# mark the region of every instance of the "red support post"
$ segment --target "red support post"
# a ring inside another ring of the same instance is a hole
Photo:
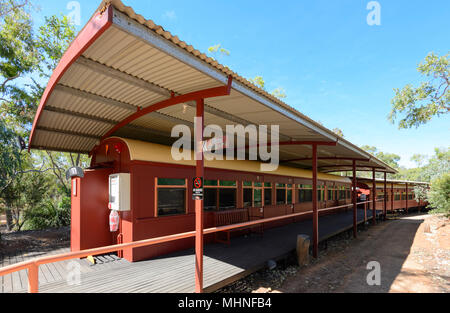
[[[356,160],[353,160],[353,164],[352,162],[353,168],[353,176],[352,183],[353,191],[352,195],[353,207],[353,235],[355,239],[357,236],[357,200],[356,181]]]
[[[408,183],[406,183],[406,207],[405,205],[406,210],[406,214],[408,214]]]
[[[386,220],[387,208],[387,180],[386,182],[387,177],[387,173],[385,171],[384,173],[384,214],[383,212],[384,216],[383,219]]]
[[[367,222],[367,211],[368,203],[366,202],[364,202],[364,227],[366,226]]]
[[[313,153],[312,159],[313,175],[312,180],[313,188],[312,192],[313,208],[313,257],[316,258],[318,257],[318,243],[319,239],[318,226],[318,209],[317,186],[318,182],[317,179],[318,175],[317,170],[318,161],[317,154],[317,145],[313,143],[312,148],[312,155]]]
[[[203,214],[204,204],[203,200],[195,200],[195,227],[196,231],[195,242],[196,262],[195,275],[195,293],[203,293],[203,237],[204,221]],[[196,177],[204,178],[204,167],[203,144],[204,112],[204,100],[202,99],[196,101],[196,118],[201,120],[200,125],[196,125],[195,144],[196,142]]]
[[[395,211],[394,210],[394,196],[395,198],[394,191],[394,185],[395,184],[391,183],[391,212]]]
[[[375,176],[376,172],[374,167],[372,171],[373,173],[372,181],[373,183],[373,189],[372,194],[373,192],[372,199],[372,220],[372,224],[375,225],[376,225],[376,181]]]

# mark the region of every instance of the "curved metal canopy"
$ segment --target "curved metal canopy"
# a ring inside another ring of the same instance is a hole
[[[195,114],[195,105],[187,95],[226,88],[227,94],[215,94],[205,100],[205,125],[214,124],[223,127],[230,124],[251,125],[280,125],[280,158],[285,165],[311,169],[311,142],[323,144],[318,146],[319,171],[328,172],[351,170],[353,160],[356,160],[357,169],[396,173],[394,169],[266,92],[192,47],[154,23],[137,14],[118,0],[102,1],[97,11],[65,53],[49,82],[38,109],[30,138],[29,148],[72,152],[89,153],[106,136],[116,136],[170,145],[174,139],[170,137],[172,126],[184,124],[192,128]],[[183,102],[165,106],[160,105],[179,95]],[[140,110],[151,112],[134,118]]]

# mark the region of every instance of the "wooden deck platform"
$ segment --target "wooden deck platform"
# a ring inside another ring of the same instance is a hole
[[[40,292],[63,293],[172,293],[184,292],[189,293],[194,292],[194,250],[190,249],[165,256],[160,258],[134,263],[129,262],[111,255],[98,258],[100,264],[90,265],[87,260],[71,260],[41,266],[39,272]],[[292,252],[295,248],[297,234],[303,234],[312,235],[312,226],[311,219],[281,227],[265,230],[263,237],[257,234],[233,238],[230,245],[218,244],[206,245],[204,251],[204,281],[205,291],[212,292],[264,267],[268,260],[276,260]],[[348,211],[319,218],[319,234],[321,242],[339,233],[352,228],[352,212]],[[25,292],[27,287],[27,275],[26,270],[0,277],[1,293],[16,292]],[[79,263],[81,272],[81,284],[69,286],[66,280],[70,267],[70,261]],[[37,256],[35,253],[24,256],[2,258],[0,265],[4,266]],[[362,224],[364,213],[362,209],[358,211],[358,222]],[[53,254],[68,251],[68,247],[49,252]],[[368,211],[368,219],[372,213]],[[49,254],[42,251],[41,254]]]

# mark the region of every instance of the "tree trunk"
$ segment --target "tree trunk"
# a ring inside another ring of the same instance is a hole
[[[7,229],[8,231],[12,231],[14,225],[13,224],[13,219],[11,209],[6,209],[6,215]]]

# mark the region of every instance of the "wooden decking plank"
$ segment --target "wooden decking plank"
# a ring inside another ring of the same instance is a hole
[[[21,288],[23,289],[27,288],[28,285],[28,281],[27,270],[22,270],[18,272],[21,280]],[[20,263],[21,262],[25,261],[25,259],[23,255],[25,253],[20,253],[22,254],[19,254],[17,259]]]
[[[22,284],[20,278],[20,276],[18,272],[14,272],[11,274],[12,278],[12,290],[18,290],[22,289]],[[17,263],[17,258],[15,254],[9,256],[9,260],[10,260],[9,264],[13,264]]]
[[[146,275],[150,275],[150,279],[152,280],[156,279],[160,277],[167,277],[167,270],[173,271],[176,270],[180,270],[181,268],[189,266],[191,264],[181,263],[174,267],[164,269],[158,268],[156,272],[155,268],[149,269],[146,265],[145,267],[146,271],[142,271],[138,268],[127,268],[127,271],[125,271],[124,275],[118,276],[113,276],[108,272],[101,272],[104,277],[101,281],[106,282],[115,281],[117,286],[118,284],[121,288],[118,290],[123,290],[127,285],[120,279],[126,276],[127,280],[139,279],[143,279]],[[100,286],[105,288],[96,289],[100,292],[106,289],[107,292],[111,292],[111,290],[107,284],[100,284]],[[89,284],[89,288],[97,287],[92,284]]]

